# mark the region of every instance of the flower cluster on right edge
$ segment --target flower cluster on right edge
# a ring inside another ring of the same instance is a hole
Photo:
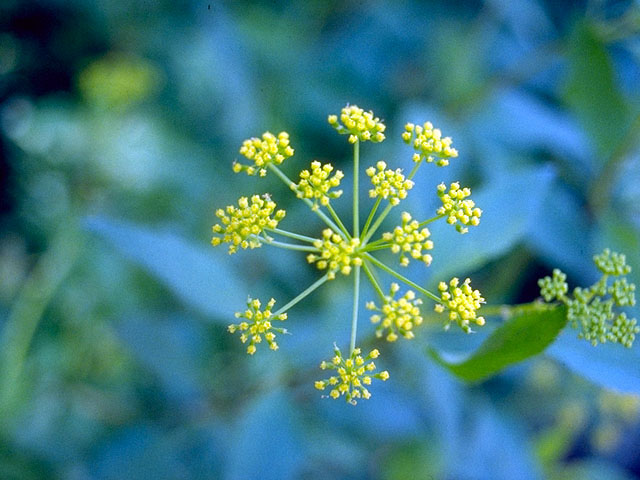
[[[629,283],[625,275],[631,272],[631,267],[627,265],[625,255],[605,249],[602,253],[593,257],[594,263],[602,274],[598,282],[587,288],[576,287],[573,291],[573,295],[569,296],[566,275],[558,269],[553,270],[552,276],[541,278],[538,283],[541,289],[541,296],[548,302],[558,301],[567,305],[569,324],[575,329],[579,330],[578,337],[587,340],[593,345],[609,342],[618,343],[630,348],[634,342],[636,334],[640,333],[640,326],[635,318],[628,317],[626,313],[616,311],[614,307],[631,307],[635,305],[635,284]]]

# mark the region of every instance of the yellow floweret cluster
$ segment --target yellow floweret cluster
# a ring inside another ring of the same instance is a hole
[[[253,195],[250,200],[246,197],[241,197],[238,201],[238,207],[231,205],[226,207],[226,210],[218,209],[216,213],[222,224],[217,224],[212,227],[213,232],[222,236],[214,236],[211,242],[214,247],[223,243],[229,243],[229,254],[237,253],[238,247],[245,249],[261,247],[261,241],[258,236],[267,228],[276,228],[279,222],[285,215],[285,210],[279,210],[274,213],[276,205],[268,196],[261,197],[257,195]]]
[[[430,163],[434,162],[438,166],[448,166],[450,158],[454,158],[458,156],[458,151],[452,147],[452,139],[449,137],[443,137],[440,129],[435,128],[431,122],[426,122],[422,126],[409,123],[405,124],[405,132],[403,132],[402,137],[405,143],[413,146],[415,152],[412,159],[415,163],[425,160]]]
[[[247,311],[234,313],[236,318],[243,318],[247,320],[237,324],[232,324],[228,326],[229,333],[241,332],[240,338],[243,343],[249,342],[247,349],[248,354],[253,355],[256,351],[256,344],[261,343],[263,335],[271,350],[277,350],[278,346],[275,340],[275,333],[285,334],[288,333],[286,329],[273,327],[271,321],[276,320],[283,321],[287,319],[287,314],[272,315],[272,309],[275,303],[275,299],[271,298],[265,309],[261,311],[261,303],[259,299],[253,299],[249,298],[247,302]]]
[[[401,287],[396,283],[392,283],[389,295],[385,296],[383,305],[379,309],[373,301],[366,304],[366,308],[380,313],[371,316],[371,322],[378,325],[376,332],[376,337],[382,337],[385,331],[387,332],[386,340],[390,342],[396,341],[399,334],[408,339],[414,338],[413,328],[422,324],[423,320],[419,307],[422,303],[421,299],[416,298],[415,293],[409,289],[402,297],[396,300],[394,297]]]
[[[350,275],[352,267],[362,265],[362,259],[357,254],[357,249],[360,244],[359,238],[354,238],[347,240],[330,228],[328,228],[322,231],[322,239],[317,239],[313,245],[320,251],[319,254],[309,254],[306,260],[310,263],[315,263],[317,268],[321,270],[328,269],[328,279],[331,280],[335,278],[335,274],[338,270],[344,275]]]
[[[456,230],[463,234],[468,232],[467,226],[477,226],[480,222],[480,218],[483,211],[479,208],[475,207],[475,201],[466,198],[471,195],[471,190],[467,187],[461,188],[459,182],[452,182],[448,192],[446,185],[442,182],[437,188],[437,193],[442,203],[442,207],[437,210],[437,215],[447,216],[447,224],[456,225]]]
[[[434,308],[436,312],[441,313],[448,309],[448,321],[445,327],[447,330],[451,322],[455,321],[465,333],[471,332],[470,324],[474,323],[479,326],[485,325],[485,319],[481,316],[477,316],[477,312],[480,308],[482,303],[484,303],[484,299],[478,290],[473,290],[470,285],[470,280],[468,277],[461,285],[458,278],[453,278],[448,285],[444,282],[440,282],[438,287],[441,297],[441,303],[436,304]]]
[[[377,368],[372,360],[378,358],[380,352],[376,349],[372,350],[367,357],[361,356],[361,348],[355,348],[349,358],[344,358],[339,348],[334,343],[334,351],[335,355],[330,362],[323,361],[319,367],[324,370],[335,370],[337,374],[325,380],[315,381],[315,388],[319,390],[324,390],[328,387],[331,387],[329,397],[336,399],[344,395],[347,402],[355,405],[360,398],[369,399],[371,395],[369,390],[365,387],[371,384],[373,377],[385,381],[389,378],[389,374],[386,370],[375,374],[371,373]]]
[[[354,144],[358,141],[371,141],[375,143],[382,142],[385,138],[384,132],[386,127],[371,111],[367,112],[355,105],[343,107],[339,119],[337,115],[328,115],[328,122],[339,134],[348,134],[350,143]]]
[[[233,171],[237,173],[243,171],[250,175],[258,174],[263,177],[267,174],[267,168],[269,164],[280,165],[285,159],[294,155],[294,150],[290,145],[289,134],[283,131],[279,133],[277,137],[269,132],[265,132],[261,138],[253,137],[244,141],[238,152],[254,163],[251,165],[244,165],[235,161],[233,167]]]
[[[325,206],[329,204],[330,200],[342,196],[342,190],[329,191],[339,186],[344,175],[342,171],[338,170],[331,176],[334,167],[328,163],[323,165],[318,161],[311,162],[311,170],[304,169],[300,174],[300,182],[296,185],[290,187],[295,191],[298,198],[305,198],[313,200],[313,209],[316,210],[319,204]]]
[[[387,165],[384,161],[378,161],[375,167],[370,167],[366,170],[366,174],[370,177],[374,188],[368,191],[371,198],[378,198],[389,199],[391,205],[396,206],[401,200],[406,198],[409,190],[414,187],[414,182],[406,179],[402,172],[399,168],[395,170],[386,169]]]
[[[402,217],[402,225],[396,226],[392,232],[387,232],[382,235],[383,240],[391,244],[390,250],[394,253],[400,253],[400,264],[406,267],[409,263],[409,257],[421,260],[428,266],[431,264],[432,258],[430,254],[423,253],[423,250],[429,250],[433,249],[433,242],[429,240],[430,232],[426,227],[421,229],[417,220],[412,220],[411,215],[407,212],[403,212]]]

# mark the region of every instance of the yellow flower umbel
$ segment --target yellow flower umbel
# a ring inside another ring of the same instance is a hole
[[[442,137],[441,131],[433,126],[431,122],[426,122],[423,126],[407,123],[402,137],[405,143],[413,146],[415,152],[413,156],[413,161],[417,163],[425,160],[430,163],[435,161],[436,165],[441,166],[448,166],[450,158],[454,158],[458,156],[457,150],[451,146],[453,140],[449,137]]]
[[[466,279],[462,285],[459,285],[459,278],[453,278],[448,285],[441,281],[438,288],[441,296],[441,303],[435,305],[435,311],[441,313],[448,309],[448,320],[444,329],[448,329],[451,322],[455,321],[466,334],[471,332],[470,323],[474,323],[479,326],[485,325],[485,319],[481,316],[477,316],[477,312],[484,300],[479,291],[471,289],[469,277]]]
[[[335,272],[339,271],[344,275],[350,275],[353,266],[362,265],[362,260],[357,255],[357,248],[361,242],[357,237],[347,241],[332,229],[328,228],[322,231],[324,237],[315,241],[313,245],[320,250],[320,254],[309,254],[306,260],[310,263],[315,263],[317,268],[321,270],[328,269],[328,279],[331,280],[335,278]]]
[[[377,307],[373,301],[366,304],[367,309],[380,312],[381,313],[371,316],[371,322],[375,324],[379,324],[376,330],[376,336],[381,338],[386,330],[387,332],[386,340],[390,342],[396,341],[399,334],[408,339],[414,338],[413,328],[422,324],[423,318],[420,313],[419,305],[422,305],[422,300],[415,297],[415,293],[409,289],[400,299],[393,299],[400,288],[397,283],[391,283],[390,294],[384,297],[384,302],[381,308]]]
[[[353,144],[358,141],[371,141],[375,143],[382,142],[385,138],[384,132],[386,127],[371,111],[367,112],[357,106],[353,105],[344,107],[338,120],[338,115],[328,115],[328,123],[339,133],[349,135],[349,142]]]
[[[480,222],[480,218],[482,214],[482,210],[476,207],[472,199],[465,199],[471,194],[471,190],[467,187],[461,188],[458,182],[452,183],[448,192],[446,190],[446,185],[442,182],[437,188],[438,195],[443,205],[437,210],[437,214],[443,216],[447,216],[447,224],[456,225],[456,230],[463,234],[468,232],[467,226],[477,226]]]
[[[266,168],[270,164],[280,165],[285,159],[294,155],[294,150],[289,143],[289,134],[286,132],[280,132],[277,137],[269,132],[265,132],[261,139],[253,137],[244,141],[238,152],[254,163],[251,165],[244,165],[237,162],[233,163],[233,171],[237,173],[244,171],[249,175],[254,175],[257,173],[261,176],[265,176],[267,172]]]
[[[305,198],[313,200],[312,210],[317,210],[319,204],[323,206],[327,206],[331,199],[339,198],[342,194],[342,190],[329,191],[332,189],[339,186],[341,180],[344,176],[343,172],[338,170],[331,176],[334,167],[330,164],[323,165],[318,161],[311,162],[311,171],[305,169],[300,174],[300,182],[296,185],[290,187],[295,191],[298,198]]]
[[[247,319],[238,324],[233,324],[229,325],[228,330],[230,333],[241,332],[240,340],[244,343],[249,342],[247,349],[248,354],[253,355],[256,351],[256,344],[261,343],[263,334],[271,350],[277,350],[278,346],[275,340],[275,333],[286,334],[287,330],[283,328],[276,328],[272,326],[271,320],[276,320],[283,321],[287,319],[287,314],[272,315],[272,309],[275,303],[275,299],[270,299],[264,311],[260,311],[261,305],[260,300],[249,298],[247,302],[247,309],[243,312],[236,312],[235,317]]]
[[[274,213],[276,205],[267,195],[264,199],[258,195],[253,195],[250,200],[246,197],[241,197],[238,201],[238,207],[231,205],[226,207],[226,211],[222,209],[216,210],[216,215],[220,220],[222,224],[217,224],[212,227],[214,233],[222,235],[222,237],[214,236],[211,242],[214,247],[223,243],[229,243],[229,254],[235,253],[239,247],[244,249],[261,247],[261,241],[258,235],[262,234],[266,228],[276,228],[279,222],[285,215],[285,210],[279,210]]]
[[[334,343],[334,351],[335,355],[330,362],[323,361],[319,367],[324,370],[335,370],[337,374],[325,380],[315,381],[315,388],[319,390],[324,390],[328,387],[331,387],[329,397],[336,399],[341,396],[345,396],[346,401],[354,405],[358,402],[355,400],[360,398],[369,399],[371,395],[366,386],[371,385],[372,377],[386,381],[389,377],[388,371],[384,371],[375,374],[371,373],[377,368],[372,360],[378,358],[379,354],[377,349],[372,350],[367,357],[362,357],[360,348],[355,348],[348,359],[344,359],[339,348]]]
[[[395,206],[403,199],[405,199],[409,190],[414,187],[414,182],[406,179],[399,168],[395,170],[386,169],[387,165],[384,161],[378,161],[375,167],[370,167],[366,170],[366,174],[370,177],[374,188],[369,191],[369,197],[374,198],[379,197],[385,199],[389,199],[391,205]]]
[[[383,240],[391,244],[390,250],[394,253],[400,253],[400,264],[407,267],[409,263],[409,256],[414,259],[422,260],[428,266],[431,264],[432,256],[423,252],[423,250],[429,250],[433,249],[433,242],[429,240],[430,232],[426,227],[421,229],[417,220],[412,220],[411,215],[407,212],[403,212],[402,217],[402,225],[396,226],[393,232],[387,232],[382,235]]]

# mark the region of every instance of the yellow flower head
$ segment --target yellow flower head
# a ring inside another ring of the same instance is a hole
[[[265,177],[267,172],[266,168],[270,164],[280,165],[285,159],[294,155],[294,150],[290,145],[288,132],[280,132],[277,137],[269,132],[265,132],[261,139],[253,137],[244,141],[238,152],[254,163],[250,165],[244,165],[234,161],[233,168],[234,172],[238,173],[244,171],[249,175],[258,174]]]
[[[400,287],[397,283],[392,283],[389,295],[385,296],[383,305],[379,309],[373,301],[366,304],[367,309],[379,312],[371,317],[371,322],[379,325],[376,329],[376,336],[381,338],[385,331],[387,332],[386,340],[390,342],[397,340],[399,334],[408,339],[414,338],[413,328],[422,324],[423,318],[420,313],[419,305],[423,302],[419,299],[415,298],[415,293],[410,290],[397,300],[394,298]]]
[[[369,191],[369,197],[374,198],[379,197],[385,199],[389,199],[390,203],[394,206],[407,196],[407,192],[414,186],[414,182],[410,180],[405,179],[401,169],[392,170],[386,169],[387,165],[384,161],[378,161],[375,168],[370,166],[365,173],[370,177],[374,188]]]
[[[358,141],[363,141],[382,142],[385,138],[384,132],[386,127],[371,111],[367,112],[357,106],[353,105],[344,107],[339,118],[337,115],[329,115],[328,120],[329,124],[340,134],[348,134],[350,143],[355,143]]]
[[[422,260],[428,267],[432,260],[432,256],[423,252],[423,250],[429,250],[433,249],[433,242],[429,240],[430,232],[426,227],[421,229],[417,220],[413,220],[409,213],[403,211],[402,218],[402,225],[396,226],[393,232],[387,232],[382,235],[383,240],[391,244],[391,251],[394,253],[400,253],[400,264],[407,267],[409,263],[409,257]]]
[[[341,196],[342,190],[329,191],[332,189],[339,186],[341,180],[344,176],[343,172],[338,170],[331,176],[333,168],[332,164],[326,164],[322,165],[318,160],[311,163],[311,171],[305,169],[300,174],[300,182],[296,185],[290,187],[295,191],[298,198],[305,198],[313,200],[313,209],[316,210],[319,204],[325,206],[329,204],[330,200]]]
[[[231,334],[237,331],[241,333],[240,338],[243,343],[249,342],[247,349],[248,354],[253,355],[256,351],[256,345],[262,342],[263,335],[271,350],[277,350],[278,346],[275,340],[275,333],[286,334],[288,333],[286,329],[273,327],[272,322],[274,320],[284,321],[287,317],[286,313],[276,315],[272,315],[272,309],[276,301],[272,297],[264,310],[260,310],[261,306],[260,300],[249,297],[247,301],[247,309],[243,312],[236,312],[235,317],[246,319],[238,324],[233,324],[229,325],[228,330]]]
[[[477,311],[485,301],[478,290],[473,290],[470,285],[470,280],[468,277],[460,286],[458,278],[453,278],[448,285],[441,281],[438,288],[441,296],[441,303],[435,304],[435,311],[441,313],[448,309],[448,319],[445,328],[448,329],[451,322],[455,321],[465,333],[471,332],[470,323],[474,323],[479,326],[483,326],[486,320],[481,316],[477,316]]]
[[[362,264],[362,260],[358,255],[357,249],[360,245],[360,241],[357,237],[350,240],[346,240],[332,229],[328,228],[322,231],[322,238],[315,241],[314,246],[320,250],[319,254],[309,254],[306,260],[310,263],[315,263],[317,268],[321,270],[328,269],[328,279],[331,280],[335,278],[335,272],[339,271],[344,275],[349,275],[353,266],[357,266]]]
[[[214,233],[222,235],[213,237],[211,243],[215,246],[225,243],[229,243],[229,254],[235,253],[239,247],[244,248],[256,248],[261,246],[260,234],[267,228],[276,228],[279,222],[285,215],[285,210],[279,210],[274,213],[276,205],[266,194],[263,198],[258,195],[253,195],[250,200],[246,197],[241,197],[238,201],[238,207],[231,205],[226,207],[226,210],[218,209],[216,213],[222,224],[217,224],[212,227]]]
[[[467,187],[461,188],[458,182],[452,183],[448,192],[446,190],[446,185],[442,182],[437,188],[437,192],[443,205],[437,211],[437,215],[442,215],[447,217],[447,222],[452,225],[456,224],[456,230],[462,234],[467,233],[468,229],[466,226],[477,226],[480,222],[480,218],[482,214],[482,210],[476,207],[472,199],[465,199],[471,194],[471,190]]]
[[[431,122],[426,122],[423,126],[407,123],[402,137],[405,143],[413,146],[415,152],[413,156],[413,161],[417,163],[425,160],[430,163],[435,161],[436,165],[441,166],[448,166],[450,158],[454,158],[458,156],[457,150],[451,146],[453,140],[449,137],[443,137],[440,129],[434,128]]]
[[[324,390],[330,386],[330,391],[328,396],[334,399],[344,396],[347,402],[355,406],[359,398],[369,399],[371,395],[366,386],[370,385],[373,377],[385,381],[390,377],[387,371],[374,374],[376,367],[372,360],[379,356],[379,352],[375,349],[370,352],[368,356],[362,358],[360,349],[356,348],[347,359],[344,358],[339,348],[334,343],[334,351],[335,355],[330,362],[323,361],[319,367],[324,370],[335,370],[337,374],[327,379],[315,382],[315,388],[319,390]]]

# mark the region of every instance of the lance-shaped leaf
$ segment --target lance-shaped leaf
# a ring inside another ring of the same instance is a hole
[[[481,381],[499,372],[505,368],[540,353],[554,341],[567,322],[567,313],[565,307],[552,307],[541,305],[528,305],[517,309],[511,317],[502,325],[495,329],[489,337],[482,343],[478,349],[465,358],[456,360],[449,355],[442,354],[433,349],[429,350],[430,355],[439,363],[461,379],[471,382]]]

